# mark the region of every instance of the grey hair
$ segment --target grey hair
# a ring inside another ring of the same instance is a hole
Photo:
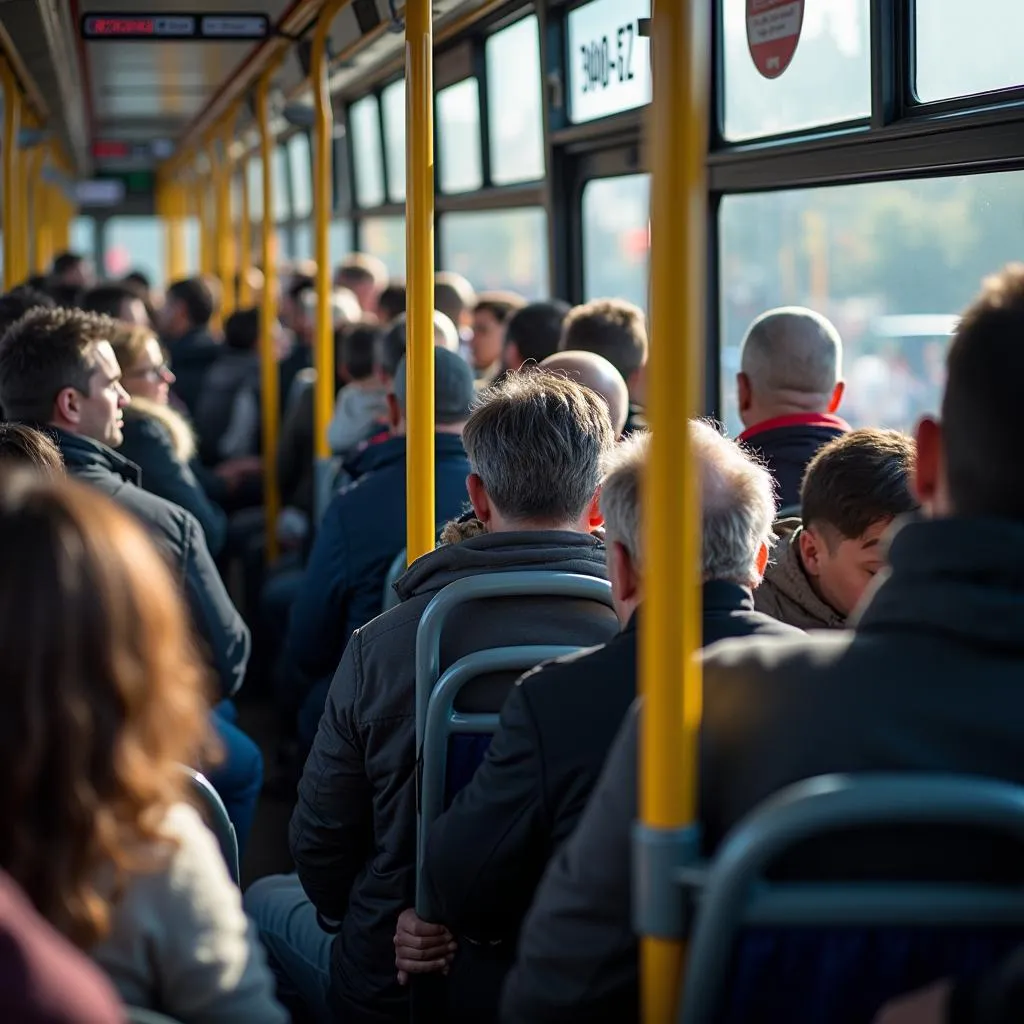
[[[702,512],[702,576],[704,580],[724,580],[755,587],[761,580],[757,565],[761,545],[771,542],[776,507],[772,475],[735,442],[725,437],[706,421],[694,420],[689,425],[689,441],[700,472]],[[608,542],[617,541],[625,547],[636,567],[643,564],[641,488],[650,445],[650,434],[641,432],[620,443],[607,461],[607,472],[602,484],[600,503]]]
[[[823,315],[803,307],[781,307],[762,314],[749,327],[741,348],[741,370],[749,379],[754,392],[780,393],[823,397],[831,394],[842,375],[842,340],[835,326]]]
[[[463,441],[473,472],[478,475],[497,510],[513,521],[562,524],[579,519],[593,498],[601,479],[604,459],[614,446],[613,432],[605,402],[592,391],[560,376],[536,371],[508,374],[501,382],[481,392],[463,431]]]

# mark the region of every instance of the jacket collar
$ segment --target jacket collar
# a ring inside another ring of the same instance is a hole
[[[141,471],[137,465],[102,443],[86,437],[75,435],[53,426],[49,426],[45,428],[60,450],[65,463],[70,469],[102,468],[121,477],[127,482],[138,485],[141,478]]]
[[[850,431],[850,425],[840,417],[829,413],[814,413],[791,414],[772,418],[753,425],[738,436],[739,441],[749,441],[758,435],[772,430],[802,426],[827,428],[845,433]]]
[[[364,447],[348,460],[345,467],[352,477],[356,477],[406,459],[406,437],[401,435],[387,438],[378,442],[368,441]],[[434,454],[440,458],[465,457],[465,450],[460,435],[444,433],[434,433]]]
[[[754,611],[754,602],[752,593],[749,588],[730,581],[720,580],[711,580],[704,583],[702,589],[703,609],[705,614],[739,611]]]

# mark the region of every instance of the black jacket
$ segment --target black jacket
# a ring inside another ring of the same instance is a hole
[[[740,435],[739,440],[766,464],[776,482],[779,502],[782,509],[789,510],[800,505],[800,488],[807,465],[822,446],[850,431],[849,425],[837,415],[815,413],[778,417],[755,425]]]
[[[242,684],[250,651],[250,633],[233,604],[218,573],[196,518],[180,507],[140,488],[138,467],[111,449],[93,440],[49,428],[70,473],[106,494],[140,520],[170,559],[183,584],[196,626],[206,643],[212,666],[219,676],[223,693],[233,694]]]
[[[290,832],[291,848],[302,886],[322,916],[343,922],[332,951],[332,1002],[339,1018],[347,1022],[407,1021],[407,993],[397,985],[393,941],[398,914],[413,902],[416,816],[414,686],[414,653],[417,624],[429,600],[449,582],[478,573],[538,569],[577,572],[605,579],[604,548],[592,537],[575,533],[552,531],[487,534],[434,550],[416,561],[395,586],[403,602],[354,632],[334,678],[315,742],[304,770]],[[440,645],[442,666],[469,652],[505,644],[591,644],[609,639],[618,629],[612,611],[604,605],[554,598],[479,602],[455,616]]]
[[[200,458],[205,465],[212,466],[231,458],[259,454],[261,440],[259,408],[260,396],[260,365],[258,352],[222,347],[220,356],[210,366],[202,381],[197,405],[193,409],[193,420],[199,440]],[[232,434],[239,429],[236,420],[236,408],[241,401],[247,397],[251,406],[250,413],[240,432],[232,439],[234,450],[225,452],[223,446],[230,427]]]
[[[946,520],[909,523],[895,533],[889,554],[891,569],[880,576],[854,628],[787,639],[729,641],[714,648],[705,657],[701,781],[701,816],[706,846],[712,851],[731,826],[769,795],[796,781],[829,772],[934,771],[985,775],[1024,784],[1024,759],[1020,757],[1024,701],[1024,524]],[[503,1022],[635,1020],[637,991],[636,945],[630,926],[630,822],[637,816],[637,714],[628,715],[577,830],[552,861],[524,927],[518,960],[503,993]],[[900,849],[887,847],[886,869],[893,864]]]
[[[206,328],[197,328],[176,339],[164,341],[176,379],[172,389],[193,416],[197,408],[203,379],[207,371],[224,350],[213,338]]]

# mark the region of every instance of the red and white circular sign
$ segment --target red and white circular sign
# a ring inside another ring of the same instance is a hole
[[[746,20],[748,48],[754,64],[761,75],[769,79],[777,78],[784,72],[791,62],[798,44],[802,27],[805,0],[746,0]]]

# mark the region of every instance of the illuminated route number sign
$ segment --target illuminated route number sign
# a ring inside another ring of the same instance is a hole
[[[651,99],[651,86],[648,38],[640,36],[640,20],[649,16],[650,2],[638,4],[635,0],[594,0],[571,11],[567,18],[568,63],[570,86],[570,119],[575,123],[585,122],[642,105]]]
[[[270,34],[269,18],[263,14],[151,14],[91,13],[83,16],[81,23],[82,37],[89,41],[130,40],[172,41],[177,40],[201,41],[262,40]]]

